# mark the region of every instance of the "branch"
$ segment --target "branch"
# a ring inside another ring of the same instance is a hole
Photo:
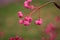
[[[51,2],[48,2],[38,7],[29,14],[30,17],[34,12],[35,12],[42,8],[51,3],[53,3],[53,1],[49,1]]]
[[[55,6],[59,9],[60,9],[60,5],[56,4],[58,3],[53,2]]]

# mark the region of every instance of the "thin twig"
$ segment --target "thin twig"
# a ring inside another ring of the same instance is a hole
[[[39,10],[41,8],[42,8],[51,3],[53,3],[53,1],[49,1],[51,2],[48,2],[38,7],[29,14],[30,17],[34,12],[35,12]]]

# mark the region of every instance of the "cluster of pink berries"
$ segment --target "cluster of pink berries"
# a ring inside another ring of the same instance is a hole
[[[30,3],[33,1],[31,0],[26,0],[24,3],[24,7],[32,10],[36,7],[34,5],[30,5]]]
[[[19,24],[24,24],[25,26],[29,26],[32,21],[32,18],[30,16],[26,16],[25,18],[24,16],[24,19],[20,19],[19,22]],[[42,23],[42,18],[38,19],[35,21],[36,26],[37,25],[41,25]],[[23,13],[20,11],[18,13],[19,18],[23,18]]]
[[[23,40],[23,38],[18,36],[14,36],[16,37],[10,37],[10,39],[8,40]]]
[[[25,16],[24,19],[20,19],[19,22],[20,24],[24,24],[25,26],[29,26],[30,25],[32,21],[32,17],[28,15],[29,16]],[[33,1],[31,0],[26,0],[24,3],[24,7],[32,10],[35,8],[37,8],[32,5],[29,4]],[[42,22],[42,18],[40,18],[38,19],[34,22],[36,25],[40,25],[44,22]],[[20,10],[18,13],[19,18],[23,18],[24,15],[23,14]]]

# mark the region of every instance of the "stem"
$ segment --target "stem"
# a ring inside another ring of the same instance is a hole
[[[37,13],[39,20],[40,18],[40,9],[38,15]]]
[[[38,16],[40,20],[40,12],[38,15]]]
[[[48,2],[38,7],[29,14],[30,17],[34,12],[35,12],[39,10],[41,8],[42,8],[51,3],[53,3],[53,1],[49,1],[51,2]]]
[[[59,9],[60,9],[60,5],[58,5],[58,4],[54,2],[54,5]]]

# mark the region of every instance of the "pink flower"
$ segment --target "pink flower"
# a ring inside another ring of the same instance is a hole
[[[24,26],[29,26],[30,25],[29,21],[24,20],[24,24],[23,22]]]
[[[46,30],[45,31],[47,34],[51,32],[54,32],[55,30],[55,26],[51,23],[50,22],[47,26]]]
[[[43,23],[42,20],[43,19],[39,19],[35,21],[36,26],[37,25],[41,25]]]
[[[36,7],[32,5],[30,5],[30,2],[33,0],[28,0],[24,2],[24,7],[32,10]]]
[[[32,10],[36,8],[35,7],[34,5],[30,5],[29,8],[30,9]]]
[[[23,20],[19,20],[19,24],[23,24]]]
[[[32,0],[27,0],[28,2],[32,2]]]
[[[59,16],[55,16],[57,17],[55,18],[56,22],[60,22],[60,17]]]
[[[23,16],[23,14],[20,10],[18,13],[19,18],[22,18]]]
[[[27,16],[23,19],[30,22],[32,22],[32,18]]]
[[[27,8],[28,8],[29,4],[28,1],[25,1],[24,3],[24,7]]]

